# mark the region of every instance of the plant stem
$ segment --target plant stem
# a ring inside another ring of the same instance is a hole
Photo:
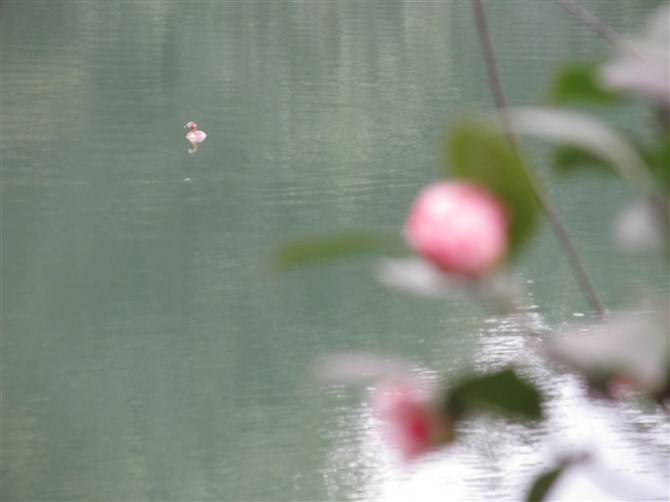
[[[555,237],[565,253],[574,275],[590,307],[601,321],[604,316],[604,308],[595,288],[583,265],[579,255],[560,218],[544,196],[538,185],[531,174],[522,162],[520,162],[532,189],[535,199],[547,218]],[[487,24],[482,0],[472,0],[477,28],[484,55],[486,69],[490,87],[508,139],[516,156],[520,157],[518,141],[514,132],[508,110],[507,100],[500,79],[489,30]]]
[[[555,0],[559,5],[579,19],[583,23],[591,28],[613,45],[617,47],[621,47],[621,41],[618,34],[606,24],[578,4],[573,0]]]

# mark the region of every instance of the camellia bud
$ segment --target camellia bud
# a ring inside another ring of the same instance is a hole
[[[405,239],[410,248],[445,271],[473,277],[478,276],[488,271],[496,265],[506,253],[508,245],[508,217],[506,209],[502,203],[484,189],[471,182],[458,181],[437,183],[425,188],[419,195],[411,207],[405,226]]]
[[[412,460],[426,453],[435,447],[449,443],[454,439],[453,423],[433,405],[425,394],[416,386],[405,380],[385,381],[375,389],[374,402],[375,411],[383,423],[387,441],[398,450],[402,458],[406,461]]]

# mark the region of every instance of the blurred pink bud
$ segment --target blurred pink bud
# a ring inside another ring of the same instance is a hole
[[[377,414],[384,424],[387,440],[398,450],[405,461],[410,461],[424,454],[433,447],[447,443],[453,439],[453,429],[445,416],[441,416],[435,408],[427,399],[425,395],[421,396],[421,390],[406,381],[389,381],[377,387],[374,397],[374,404]]]
[[[636,381],[628,375],[622,374],[616,374],[611,377],[607,383],[606,394],[610,399],[623,400],[636,390]]]
[[[506,252],[508,243],[508,221],[507,212],[503,204],[482,188],[472,182],[441,182],[425,188],[413,203],[406,221],[405,236],[408,245],[415,251],[445,271],[471,276],[481,275],[497,264]]]

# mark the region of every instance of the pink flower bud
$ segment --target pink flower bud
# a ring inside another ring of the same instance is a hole
[[[374,405],[377,415],[383,422],[387,439],[391,445],[397,449],[404,460],[409,461],[421,456],[434,447],[445,444],[453,440],[453,429],[447,418],[439,413],[421,390],[407,381],[388,381],[376,388]]]
[[[471,276],[478,276],[488,271],[499,262],[506,252],[508,244],[508,219],[507,212],[503,204],[482,188],[471,182],[441,182],[425,188],[413,203],[406,221],[405,232],[405,240],[412,249],[445,271]]]

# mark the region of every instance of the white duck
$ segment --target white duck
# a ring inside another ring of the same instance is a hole
[[[194,121],[189,121],[184,127],[190,129],[185,138],[191,143],[192,147],[189,151],[189,153],[194,153],[197,149],[197,144],[205,140],[207,134],[203,131],[197,129],[197,125]]]

